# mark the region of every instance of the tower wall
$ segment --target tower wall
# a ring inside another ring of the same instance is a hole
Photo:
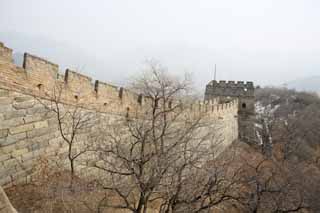
[[[255,91],[253,82],[247,81],[249,82],[237,81],[238,82],[232,81],[217,81],[213,80],[206,86],[205,95],[205,100],[210,100],[218,98],[220,103],[224,103],[229,102],[235,99],[238,99],[238,112],[239,134],[239,138],[247,142],[255,140],[254,121],[255,115]]]

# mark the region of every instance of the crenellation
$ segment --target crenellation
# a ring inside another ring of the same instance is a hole
[[[78,95],[81,94],[85,97],[92,94],[94,91],[94,87],[92,83],[92,78],[69,69],[67,69],[65,73],[65,82],[68,89],[73,93]]]
[[[95,81],[95,85],[94,87],[98,97],[98,101],[101,100],[115,100],[119,99],[119,88],[116,86],[106,83],[105,83],[101,81],[97,80]]]

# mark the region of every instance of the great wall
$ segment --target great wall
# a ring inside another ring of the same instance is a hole
[[[62,101],[69,106],[80,103],[84,103],[87,109],[110,117],[131,115],[138,116],[140,110],[148,105],[148,98],[121,87],[116,86],[96,80],[94,84],[91,78],[71,70],[67,69],[64,75],[59,72],[59,66],[42,58],[25,53],[22,67],[15,65],[12,56],[13,50],[0,43],[0,187],[8,187],[15,183],[28,182],[32,176],[33,169],[39,157],[52,155],[58,147],[57,143],[61,138],[54,118],[46,116],[44,107],[35,100],[38,99],[47,100],[47,95],[57,84],[63,87]],[[246,117],[250,117],[252,110],[253,85],[250,81],[246,84],[220,81],[221,82],[212,81],[207,85],[205,97],[205,101],[194,103],[189,106],[193,113],[204,113],[211,122],[219,125],[219,134],[223,136],[223,149],[227,147],[240,136],[238,128],[246,129]],[[218,101],[217,96],[228,97],[227,99]],[[231,99],[230,98],[236,90],[241,92]],[[238,122],[239,118],[243,119],[244,123]],[[225,88],[233,88],[226,92]],[[59,147],[63,153],[64,147]],[[220,86],[214,88],[215,84]],[[0,202],[0,213],[2,207]]]

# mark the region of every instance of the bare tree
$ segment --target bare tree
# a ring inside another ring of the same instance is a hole
[[[95,167],[105,172],[104,188],[112,193],[117,198],[117,202],[108,200],[104,203],[105,207],[120,209],[127,209],[135,213],[145,212],[154,205],[160,206],[162,212],[178,212],[186,206],[194,213],[194,209],[190,206],[197,206],[196,212],[209,209],[213,206],[230,198],[226,195],[231,185],[215,177],[221,175],[205,166],[210,160],[214,161],[217,156],[217,148],[223,140],[215,135],[216,127],[204,111],[195,110],[200,106],[187,107],[190,82],[188,78],[180,80],[169,75],[162,67],[152,63],[149,70],[133,82],[131,88],[144,97],[143,106],[136,117],[128,115],[127,117],[106,125],[103,131],[104,138],[99,147],[100,161],[96,163]],[[215,201],[206,202],[215,194],[225,193],[219,198]],[[193,186],[191,180],[196,180],[197,188],[193,187],[194,191],[190,190],[185,186]],[[191,193],[189,197],[182,196],[187,193]],[[217,190],[220,186],[224,190]]]
[[[89,151],[93,151],[93,145],[92,141],[88,141],[90,131],[94,124],[96,114],[89,110],[84,108],[83,104],[82,104],[77,100],[71,103],[66,103],[66,100],[63,99],[64,88],[62,84],[57,84],[52,91],[45,94],[45,99],[36,98],[48,111],[48,113],[53,113],[53,118],[56,123],[61,137],[64,144],[66,148],[67,158],[69,163],[71,179],[71,184],[72,186],[72,181],[75,176],[75,161],[81,156]]]

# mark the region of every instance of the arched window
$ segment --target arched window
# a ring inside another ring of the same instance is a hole
[[[246,108],[246,103],[242,103],[242,108],[246,109],[244,108]]]

